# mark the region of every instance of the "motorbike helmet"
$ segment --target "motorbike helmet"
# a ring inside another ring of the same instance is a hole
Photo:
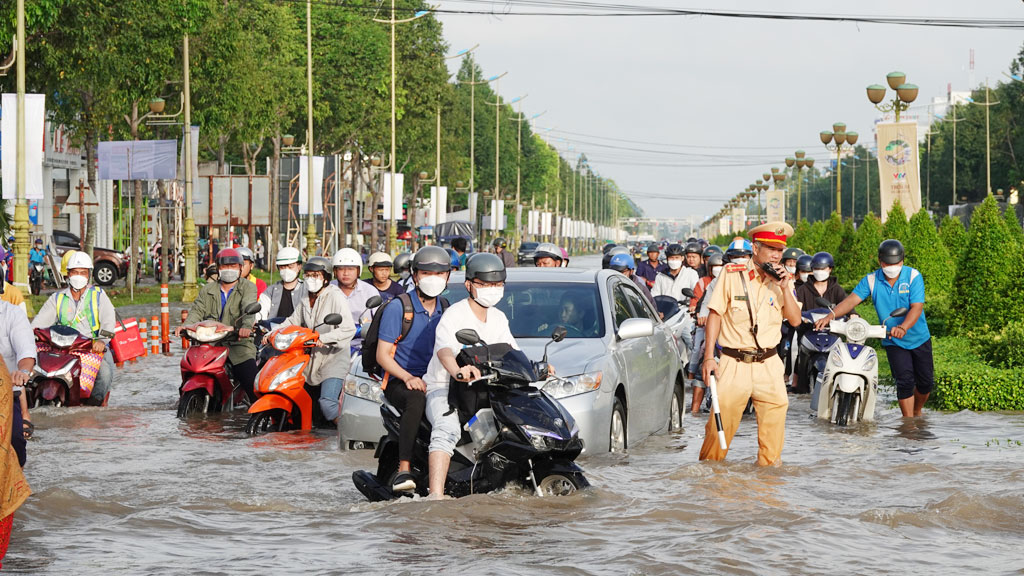
[[[808,273],[812,271],[812,264],[813,256],[805,254],[800,256],[797,260],[797,268],[798,272],[806,272]]]
[[[452,266],[452,259],[447,250],[438,246],[425,246],[416,252],[412,259],[411,270],[418,271],[445,272],[450,270]]]
[[[623,254],[627,255],[632,259],[632,255],[629,250],[629,249],[624,246],[620,246],[614,245],[602,258],[602,269],[608,269],[612,257],[618,254]]]
[[[750,257],[752,254],[752,245],[747,239],[738,239],[729,244],[729,246],[725,253],[726,257],[730,260],[739,257]]]
[[[243,259],[239,251],[233,248],[226,248],[219,251],[216,258],[216,264],[219,266],[234,264],[238,264],[240,267],[243,263]]]
[[[311,258],[306,262],[304,264],[302,269],[304,273],[311,272],[321,272],[329,277],[331,270],[331,261],[324,257],[316,256]]]
[[[359,268],[359,272],[362,273],[362,259],[358,252],[351,248],[347,247],[339,250],[335,253],[332,261],[332,265],[334,268],[346,266],[351,266]]]
[[[657,243],[652,243],[647,246],[646,250],[647,254],[653,252],[660,253],[660,247]]]
[[[70,270],[80,268],[93,269],[93,263],[87,252],[81,251],[75,251],[69,259],[67,269]]]
[[[684,254],[702,254],[702,248],[700,244],[696,241],[688,242],[684,248]]]
[[[253,251],[247,247],[242,246],[235,249],[243,259],[248,261],[251,263],[255,263],[255,257]]]
[[[611,257],[608,268],[619,272],[623,272],[627,269],[631,270],[635,270],[635,262],[633,257],[628,254],[616,254]]]
[[[711,268],[717,266],[724,266],[724,256],[719,253],[712,253],[708,258],[706,264],[708,271],[709,276],[710,274]]]
[[[278,251],[276,259],[276,265],[286,265],[299,262],[300,260],[300,253],[298,249],[290,246],[289,247],[285,247]]]
[[[818,270],[826,268],[834,268],[835,265],[834,260],[831,254],[827,252],[818,252],[812,257],[811,264],[811,270]]]
[[[503,262],[499,256],[491,253],[476,253],[467,260],[465,275],[466,281],[478,279],[485,282],[503,282],[506,278],[506,270]]]
[[[665,253],[666,258],[670,256],[679,256],[684,255],[685,251],[683,246],[676,243],[672,243],[666,248]]]
[[[602,253],[604,254],[608,254],[612,248],[616,247],[617,245],[613,243],[606,243],[602,248]]]
[[[395,256],[393,263],[395,272],[398,273],[411,271],[412,258],[410,254],[406,252],[404,252]]]
[[[801,256],[805,254],[805,252],[799,248],[794,247],[790,247],[785,250],[781,259],[784,262],[788,260],[797,260]]]
[[[894,239],[889,239],[882,242],[878,249],[878,258],[881,263],[890,265],[897,264],[903,261],[905,256],[905,251],[902,243]]]
[[[503,249],[507,247],[507,240],[503,237],[498,237],[493,240],[492,245],[495,247],[499,247],[503,248]]]
[[[557,261],[561,262],[563,258],[561,251],[558,246],[552,243],[547,242],[539,244],[534,254],[534,264],[541,258],[551,258]]]
[[[380,267],[392,267],[392,258],[386,253],[382,252],[378,252],[373,254],[369,257],[367,265],[369,268]]]
[[[719,246],[715,245],[709,245],[704,249],[703,253],[703,257],[706,259],[711,258],[709,257],[713,254],[725,255]]]

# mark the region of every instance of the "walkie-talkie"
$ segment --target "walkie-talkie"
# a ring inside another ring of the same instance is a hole
[[[761,266],[764,272],[777,280],[781,281],[782,277],[772,264],[768,262],[764,262]]]

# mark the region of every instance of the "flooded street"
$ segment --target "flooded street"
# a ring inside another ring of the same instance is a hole
[[[792,397],[782,467],[756,468],[756,427],[752,416],[743,421],[726,463],[697,463],[705,422],[687,417],[681,434],[653,436],[620,455],[587,455],[580,462],[594,488],[569,497],[540,499],[521,489],[442,502],[412,501],[369,505],[351,484],[352,471],[375,467],[371,451],[339,452],[334,433],[282,433],[253,439],[243,435],[244,412],[181,423],[175,416],[180,355],[148,357],[117,372],[110,408],[42,409],[35,411],[36,439],[29,443],[27,474],[35,495],[16,513],[14,534],[4,570],[27,574],[161,574],[338,573],[395,574],[459,573],[564,574],[900,574],[1017,573],[1024,569],[1024,445],[1024,414],[929,413],[914,425],[904,425],[888,391],[883,394],[876,424],[839,429],[808,417],[808,396]]]

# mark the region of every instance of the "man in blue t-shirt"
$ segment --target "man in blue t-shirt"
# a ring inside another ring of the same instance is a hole
[[[660,262],[660,247],[656,244],[651,243],[647,248],[646,252],[648,259],[640,262],[636,267],[635,275],[643,279],[649,288],[653,288],[654,282],[658,274],[668,270],[668,266]]]
[[[879,317],[889,329],[889,337],[882,341],[897,388],[897,396],[903,417],[920,416],[924,405],[934,385],[934,371],[931,338],[924,314],[925,290],[923,277],[917,270],[903,265],[905,249],[899,241],[890,238],[881,243],[878,252],[880,268],[862,279],[851,293],[833,309],[831,314],[816,323],[816,329],[824,329],[832,318],[849,314],[861,302],[870,296]],[[910,310],[903,318],[890,318],[891,312],[904,307]]]
[[[412,277],[415,283],[415,290],[399,295],[386,304],[380,319],[376,359],[385,374],[382,385],[386,399],[402,412],[399,435],[399,467],[390,481],[391,490],[398,492],[413,492],[417,488],[411,472],[411,463],[417,432],[425,411],[426,385],[422,378],[433,354],[436,328],[443,311],[438,297],[446,287],[451,268],[449,253],[439,246],[427,246],[417,252],[412,261]],[[406,318],[406,298],[412,306],[411,318]],[[403,335],[403,323],[407,324],[407,332]]]

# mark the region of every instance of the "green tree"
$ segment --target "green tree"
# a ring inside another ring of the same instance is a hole
[[[1008,266],[1006,260],[993,256],[1005,253],[1007,246],[1014,245],[1012,235],[1007,229],[996,202],[992,196],[988,196],[973,213],[967,239],[970,250],[964,250],[959,262],[952,292],[951,328],[958,333],[966,333],[975,330],[987,331],[991,328],[1001,326],[1012,311],[1020,308],[1019,302],[1010,302],[1010,296],[1018,289],[1012,285],[1018,266]],[[1019,257],[1009,259],[1020,261]]]
[[[837,278],[844,287],[851,289],[867,274],[878,268],[877,250],[883,240],[880,220],[872,213],[868,213],[857,230],[848,256],[838,263]]]
[[[843,282],[845,275],[840,273],[841,268],[849,268],[845,262],[854,258],[854,249],[857,232],[851,219],[845,219],[842,224],[840,243],[833,255],[836,262],[836,268],[834,271],[834,275],[841,285],[846,286]]]
[[[843,241],[843,223],[838,213],[833,212],[830,217],[823,225],[821,233],[815,247],[817,252],[828,252],[834,256],[838,254],[839,249]]]
[[[940,223],[939,232],[940,237],[950,256],[958,262],[966,244],[967,233],[960,218],[946,215]]]
[[[1007,205],[1004,211],[1004,221],[1008,230],[1015,240],[1018,246],[1024,246],[1024,230],[1021,225],[1020,219],[1018,218],[1015,205]]]
[[[905,211],[900,202],[896,201],[892,206],[882,227],[882,233],[885,239],[894,239],[898,240],[905,245],[907,241],[909,233],[909,227]]]
[[[906,264],[918,270],[924,278],[926,290],[926,303],[925,310],[929,325],[934,333],[941,334],[945,332],[950,308],[949,306],[953,281],[956,274],[955,264],[941,239],[928,211],[923,209],[911,217],[909,224],[909,235],[906,246]]]

